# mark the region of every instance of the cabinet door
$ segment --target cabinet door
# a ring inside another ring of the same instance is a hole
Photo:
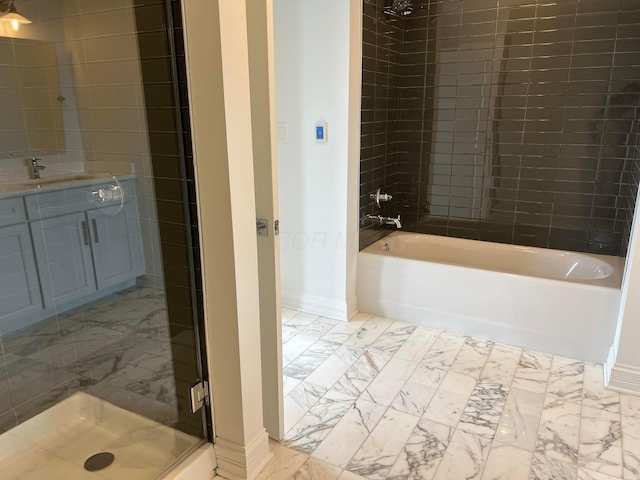
[[[9,328],[4,321],[9,319],[14,320],[32,315],[43,311],[44,307],[39,285],[35,259],[28,224],[24,223],[7,227],[0,228],[0,287],[0,334],[6,333],[7,329],[12,330],[16,327]]]
[[[88,225],[84,213],[76,213],[32,222],[33,240],[40,274],[45,306],[50,307],[62,304],[96,291],[96,284],[92,260]]]
[[[104,213],[100,210],[96,210],[87,212],[92,240],[92,245],[97,284],[99,289],[106,288],[137,277],[144,273],[144,265],[140,232],[135,204],[127,203],[119,213],[115,214]]]

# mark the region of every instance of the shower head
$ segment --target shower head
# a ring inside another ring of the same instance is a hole
[[[391,0],[386,2],[386,4],[383,8],[383,12],[385,15],[397,17],[402,17],[410,15],[413,11],[412,0]]]

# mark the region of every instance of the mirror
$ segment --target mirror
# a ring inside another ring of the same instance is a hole
[[[60,103],[63,99],[60,95],[55,45],[50,42],[37,40],[0,37],[0,136],[0,158],[21,157],[61,153],[65,151],[64,130]]]

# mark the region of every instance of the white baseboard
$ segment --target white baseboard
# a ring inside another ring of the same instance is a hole
[[[612,367],[609,380],[608,387],[610,389],[625,393],[636,395],[640,395],[640,368],[633,366],[617,363]]]
[[[341,300],[333,298],[318,296],[282,288],[282,305],[285,307],[337,320],[347,320],[355,314],[357,310],[357,302],[355,298],[347,300]]]
[[[238,444],[220,437],[217,437],[214,445],[218,464],[217,474],[222,477],[229,480],[250,480],[256,477],[272,457],[269,447],[269,441],[267,432],[263,430],[252,439],[245,445]]]

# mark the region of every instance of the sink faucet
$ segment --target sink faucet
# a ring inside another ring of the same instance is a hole
[[[378,222],[379,225],[395,225],[398,229],[402,228],[401,220],[399,214],[396,218],[379,215],[367,214],[362,219],[361,223],[365,223],[368,219],[369,221]]]
[[[38,158],[34,156],[30,158],[32,171],[32,175],[33,179],[39,179],[41,178],[40,174],[40,170],[42,170],[46,169],[46,166],[39,165],[40,158]]]

